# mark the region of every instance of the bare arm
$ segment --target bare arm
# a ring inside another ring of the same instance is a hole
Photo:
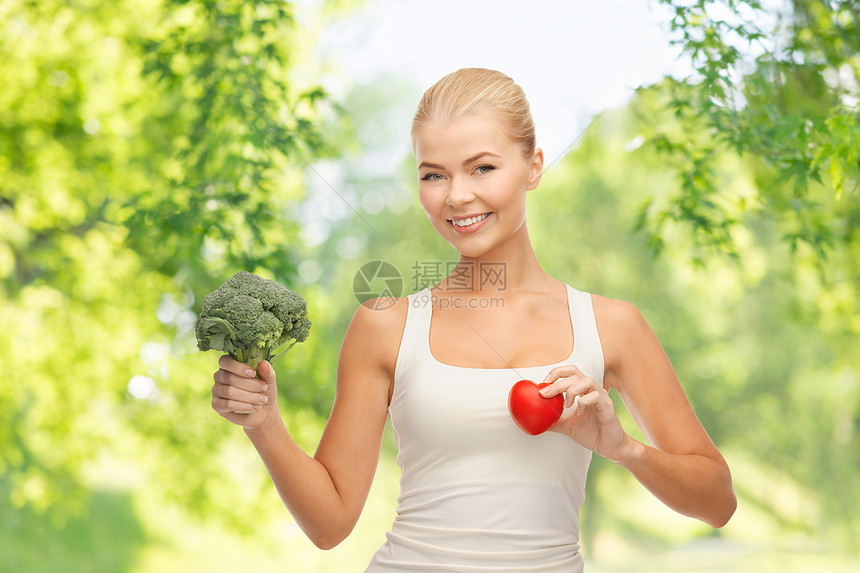
[[[393,364],[405,320],[405,301],[385,310],[373,310],[370,305],[358,307],[347,330],[338,360],[337,387],[333,408],[315,456],[311,457],[299,448],[287,431],[272,395],[260,412],[245,415],[229,413],[237,405],[221,398],[213,398],[213,408],[235,423],[241,423],[265,464],[280,497],[301,528],[318,547],[326,549],[336,546],[352,531],[365,503],[376,468],[387,411]],[[248,383],[244,366],[228,357],[222,359],[222,368],[215,376],[217,386],[238,387]],[[267,363],[260,363],[258,383],[266,383],[270,393],[275,387],[274,372]],[[231,397],[254,403],[260,398],[251,391],[246,395],[233,388]],[[213,396],[226,391],[213,389]]]
[[[595,301],[595,312],[601,315],[598,326],[604,328],[601,337],[609,347],[605,383],[617,391],[628,410],[651,444],[647,445],[631,439],[629,453],[618,461],[644,486],[668,506],[683,514],[700,519],[715,527],[721,527],[727,523],[737,506],[728,465],[703,427],[684,393],[668,357],[647,322],[633,305],[607,299]]]
[[[546,396],[566,391],[566,406],[570,407],[578,394],[578,411],[566,412],[555,431],[565,431],[579,442],[627,469],[633,476],[666,505],[682,514],[699,519],[715,527],[726,525],[737,506],[728,465],[704,429],[684,393],[669,360],[653,332],[635,307],[625,302],[593,296],[595,314],[604,352],[605,370],[603,387],[584,375],[574,366],[561,366],[551,371],[555,386]],[[638,425],[643,431],[651,445],[636,441],[623,431],[608,395],[608,388],[615,388]]]

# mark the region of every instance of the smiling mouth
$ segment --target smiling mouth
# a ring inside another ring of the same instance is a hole
[[[467,227],[474,224],[484,220],[492,213],[488,212],[473,217],[462,219],[447,219],[451,224],[457,227]]]

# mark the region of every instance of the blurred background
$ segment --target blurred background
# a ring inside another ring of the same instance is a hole
[[[403,275],[405,296],[426,286],[415,281],[416,264],[457,261],[457,254],[435,234],[420,206],[409,134],[410,119],[424,89],[458,67],[499,68],[523,86],[531,102],[546,160],[545,176],[528,201],[528,225],[539,262],[550,274],[576,288],[635,303],[660,338],[699,416],[732,467],[740,507],[721,531],[675,514],[655,500],[625,471],[594,456],[582,515],[583,549],[590,571],[856,571],[860,567],[859,384],[860,176],[860,5],[855,1],[708,1],[506,2],[298,0],[0,0],[0,530],[0,571],[16,572],[362,571],[393,520],[400,478],[389,428],[369,502],[352,536],[331,552],[315,549],[284,510],[259,459],[240,429],[220,419],[209,406],[217,353],[197,353],[192,326],[203,296],[240,269],[278,280],[306,297],[312,326],[310,337],[276,364],[282,413],[296,441],[313,454],[331,406],[339,347],[358,302],[352,290],[354,276],[367,261],[388,261]],[[622,420],[629,432],[644,440],[618,400]]]

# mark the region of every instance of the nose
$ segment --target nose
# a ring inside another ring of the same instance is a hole
[[[458,208],[462,205],[467,204],[473,201],[475,197],[469,181],[455,178],[450,184],[446,200],[447,204],[452,207]]]

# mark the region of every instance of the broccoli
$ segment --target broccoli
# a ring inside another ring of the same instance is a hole
[[[220,350],[227,352],[237,360],[255,369],[263,359],[272,362],[281,357],[297,343],[307,339],[311,324],[307,315],[306,301],[296,292],[288,289],[275,281],[264,279],[250,272],[243,271],[236,274],[204,298],[201,312],[196,321],[196,334],[199,351]],[[277,350],[289,340],[293,341],[287,348],[276,354]]]

